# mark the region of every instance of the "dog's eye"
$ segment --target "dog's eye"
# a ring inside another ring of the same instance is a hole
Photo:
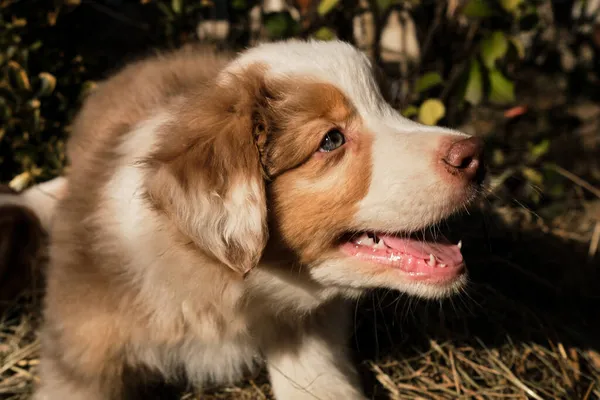
[[[343,134],[337,129],[333,129],[326,134],[320,145],[319,151],[324,152],[329,152],[334,150],[342,146],[345,142],[345,138]]]

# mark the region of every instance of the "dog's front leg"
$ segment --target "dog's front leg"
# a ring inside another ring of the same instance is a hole
[[[356,371],[350,360],[347,339],[350,332],[347,331],[347,309],[338,307],[332,307],[326,312],[313,318],[299,326],[294,335],[294,339],[287,341],[274,340],[271,346],[267,346],[266,354],[270,378],[275,398],[279,400],[290,400],[313,399],[328,400],[341,399],[348,400],[365,399],[361,389]]]

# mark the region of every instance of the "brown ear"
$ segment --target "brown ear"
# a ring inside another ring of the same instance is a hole
[[[267,241],[265,180],[260,158],[261,144],[266,140],[259,121],[256,102],[260,87],[262,74],[255,74],[254,79],[247,76],[228,79],[227,83],[205,88],[201,94],[186,96],[173,110],[174,117],[165,125],[159,149],[149,160],[150,169],[147,178],[147,191],[149,199],[157,209],[167,214],[177,226],[198,248],[222,262],[235,271],[244,274],[257,264]]]

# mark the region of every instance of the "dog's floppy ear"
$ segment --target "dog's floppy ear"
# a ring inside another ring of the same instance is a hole
[[[166,214],[196,247],[243,275],[258,263],[267,240],[267,212],[264,174],[260,156],[266,137],[257,108],[257,99],[260,94],[263,74],[256,72],[241,76],[229,76],[227,82],[215,83],[203,89],[200,94],[192,94],[182,99],[173,109],[173,117],[164,125],[158,150],[150,158],[146,185],[148,198],[156,209]]]

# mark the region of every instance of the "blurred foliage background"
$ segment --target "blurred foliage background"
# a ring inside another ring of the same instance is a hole
[[[576,98],[583,98],[595,103],[598,93],[600,34],[599,1],[537,0],[300,0],[295,1],[207,0],[1,0],[0,5],[0,181],[9,182],[17,190],[59,174],[65,166],[64,141],[68,136],[69,123],[85,95],[100,80],[127,62],[150,52],[204,40],[221,49],[240,49],[258,42],[293,37],[346,40],[356,44],[388,73],[395,106],[406,116],[428,124],[445,124],[486,136],[492,156],[493,191],[509,190],[510,194],[532,207],[544,206],[569,195],[564,191],[565,170],[545,162],[545,156],[553,150],[553,137],[557,135],[554,107],[565,107]],[[546,77],[546,116],[539,116],[539,108],[531,104],[532,83],[539,83],[540,73]],[[507,137],[507,129],[524,122],[537,126],[529,137]],[[600,179],[600,170],[588,166],[581,172],[589,179]],[[486,120],[501,121],[506,129],[485,131]],[[572,156],[563,167],[579,169]],[[560,124],[570,124],[567,116]]]
[[[451,126],[484,137],[490,161],[491,185],[480,210],[472,212],[461,231],[471,279],[469,292],[442,309],[384,293],[368,297],[354,316],[354,344],[359,354],[361,371],[373,398],[471,399],[600,399],[600,267],[597,262],[600,237],[600,0],[128,0],[0,0],[0,180],[18,190],[60,174],[68,165],[64,152],[70,124],[83,99],[101,80],[130,61],[156,51],[202,42],[224,50],[239,50],[260,42],[292,37],[346,40],[355,44],[387,72],[394,106],[407,117],[426,123]],[[38,303],[25,299],[12,311],[0,317],[0,398],[26,399],[36,381]],[[238,386],[205,391],[203,399],[270,399],[268,382],[264,374]]]

